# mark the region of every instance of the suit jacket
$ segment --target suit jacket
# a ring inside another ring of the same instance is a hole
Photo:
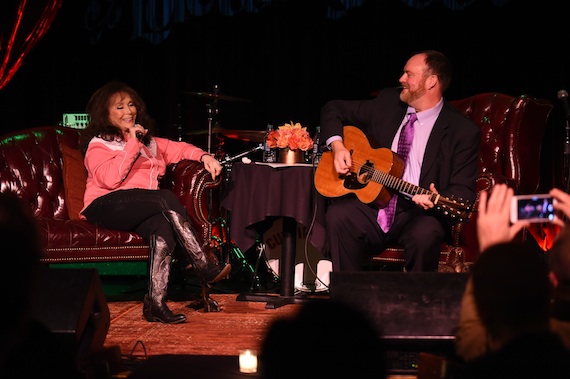
[[[428,190],[432,181],[439,193],[447,197],[467,200],[473,204],[476,196],[476,179],[478,172],[478,157],[480,138],[480,128],[446,101],[435,123],[425,151],[420,177],[419,186]],[[372,147],[390,147],[405,115],[408,105],[399,99],[400,88],[389,88],[381,91],[376,98],[368,100],[332,100],[325,104],[321,110],[321,136],[324,141],[335,135],[342,135],[343,126],[350,125],[358,127],[367,135]]]

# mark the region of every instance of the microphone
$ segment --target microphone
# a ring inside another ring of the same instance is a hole
[[[570,118],[570,106],[568,102],[568,92],[563,89],[558,91],[558,98],[561,102],[563,106],[566,115],[566,119]]]
[[[142,132],[140,131],[136,131],[136,137],[140,142],[144,136]]]
[[[562,103],[566,116],[566,135],[564,148],[564,152],[565,156],[570,156],[570,126],[568,122],[570,118],[570,107],[568,101],[568,92],[563,89],[558,91],[558,97]]]

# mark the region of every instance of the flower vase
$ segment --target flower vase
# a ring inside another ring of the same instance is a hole
[[[304,152],[300,149],[292,150],[288,148],[284,148],[282,149],[278,149],[278,162],[287,164],[304,163]]]

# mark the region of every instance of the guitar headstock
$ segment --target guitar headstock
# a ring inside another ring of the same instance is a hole
[[[458,221],[464,223],[468,221],[471,214],[473,212],[472,205],[467,201],[459,199],[447,198],[439,195],[439,198],[435,204],[435,207],[445,215],[450,218]]]

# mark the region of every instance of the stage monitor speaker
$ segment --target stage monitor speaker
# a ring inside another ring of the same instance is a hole
[[[397,272],[331,272],[330,298],[347,303],[365,312],[376,325],[383,339],[394,343],[419,342],[434,343],[454,340],[455,332],[458,323],[460,303],[468,277],[468,273],[450,273],[428,272],[413,273]]]
[[[47,268],[40,270],[37,287],[32,296],[32,317],[47,327],[77,358],[80,363],[92,353],[103,350],[104,344],[110,324],[110,314],[108,306],[103,290],[100,278],[96,269]]]
[[[370,318],[375,325],[386,346],[387,367],[389,374],[417,375],[420,362],[420,353],[429,353],[447,357],[455,357],[454,345],[456,328],[458,324],[460,305],[468,277],[468,273],[450,273],[428,272],[416,273],[408,272],[331,272],[329,292],[331,300],[340,301],[359,309]]]

